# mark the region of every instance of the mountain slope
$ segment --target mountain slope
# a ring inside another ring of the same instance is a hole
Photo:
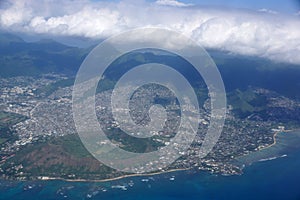
[[[70,47],[59,43],[52,40],[42,40],[38,42],[30,43],[26,42],[22,40],[16,36],[4,33],[6,34],[0,34],[0,65],[1,77],[24,76],[25,75],[33,76],[45,73],[61,73],[69,75],[74,75],[87,53],[86,50],[74,47]]]

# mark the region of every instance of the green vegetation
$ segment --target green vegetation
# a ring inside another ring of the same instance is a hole
[[[0,111],[0,129],[2,126],[2,128],[11,126],[26,119],[27,117],[16,113],[12,113],[3,111]]]
[[[238,115],[238,116],[242,118],[246,117],[251,114],[262,111],[262,110],[266,109],[267,101],[266,97],[265,96],[261,96],[257,94],[251,89],[247,89],[246,91],[242,91],[238,89],[235,90],[227,95],[228,99],[228,102],[233,108],[234,113]]]
[[[66,153],[70,154],[79,158],[86,157],[91,158],[92,156],[85,148],[81,142],[80,138],[76,135],[67,135],[63,137],[59,137],[52,141],[50,142],[52,143],[59,146],[62,146]]]
[[[5,33],[1,33],[0,36],[0,44],[3,45],[9,45],[10,43],[17,42],[25,42],[19,37],[11,34]]]
[[[5,174],[13,170],[13,166],[22,164],[23,167],[21,176],[28,178],[43,176],[58,177],[72,179],[78,178],[91,179],[89,180],[111,178],[122,175],[120,173],[102,164],[97,160],[85,149],[77,135],[67,135],[61,137],[49,139],[43,142],[42,141],[26,145],[20,151],[16,152],[15,156],[7,161],[2,167]],[[18,172],[12,173],[18,178]]]
[[[4,144],[8,141],[13,141],[17,139],[17,136],[13,135],[13,133],[10,128],[13,125],[27,119],[25,116],[14,113],[0,111],[0,146]]]
[[[5,143],[8,139],[6,138],[0,138],[0,146]]]
[[[156,142],[151,139],[153,138],[140,138],[132,137],[125,133],[121,130],[118,128],[113,128],[109,130],[104,131],[106,132],[107,137],[117,145],[119,144],[121,148],[127,151],[138,153],[156,151],[159,147],[164,146],[162,143]],[[155,139],[163,139],[167,139],[162,137],[157,136],[154,136]]]
[[[35,94],[39,95],[48,96],[52,94],[52,93],[60,88],[71,86],[74,84],[75,79],[73,78],[70,78],[66,79],[60,80],[51,84],[49,84],[43,87],[36,90],[35,93]]]
[[[96,93],[100,93],[114,88],[114,87],[117,82],[117,81],[112,80],[108,79],[103,79],[99,81],[98,86],[96,90]]]
[[[2,77],[25,76],[36,76],[47,73],[58,73],[70,75],[74,75],[88,52],[89,49],[81,49],[74,47],[70,47],[56,42],[52,40],[45,40],[38,42],[28,43],[17,37],[13,35],[0,33],[0,69]]]

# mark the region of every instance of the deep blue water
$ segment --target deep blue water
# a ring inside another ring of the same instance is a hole
[[[239,162],[244,162],[247,164],[243,175],[229,176],[214,175],[204,172],[191,172],[187,171],[170,173],[148,177],[142,177],[126,178],[121,180],[102,183],[94,183],[54,181],[20,182],[16,182],[0,181],[0,199],[69,199],[120,199],[124,200],[141,199],[165,199],[198,199],[203,200],[226,199],[274,199],[287,200],[291,199],[300,200],[300,132],[295,133],[285,133],[278,135],[277,145],[253,154],[245,158],[241,158]],[[118,186],[124,186],[128,190],[123,190]],[[173,176],[175,180],[170,180]],[[264,159],[271,158],[268,160]]]

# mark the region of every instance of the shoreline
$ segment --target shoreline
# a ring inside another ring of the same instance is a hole
[[[300,132],[300,129],[298,128],[294,129],[284,130],[277,131],[274,131],[274,133],[272,135],[273,142],[270,144],[265,146],[257,147],[257,149],[246,154],[241,155],[234,158],[236,165],[240,168],[242,172],[243,175],[245,166],[249,166],[258,161],[259,160],[251,160],[251,159],[247,161],[244,159],[248,156],[252,154],[260,153],[260,152],[268,149],[272,147],[277,144],[277,139],[278,134],[286,134],[296,132]]]
[[[288,130],[278,131],[273,134],[273,143],[264,147],[258,149],[258,151],[260,151],[271,147],[275,145],[276,145],[277,141],[276,138],[278,134],[283,133],[287,133],[299,130],[297,129],[293,130]]]
[[[124,175],[112,178],[102,179],[91,180],[89,179],[71,179],[55,177],[49,177],[45,176],[44,178],[43,176],[40,178],[35,180],[43,181],[58,180],[69,182],[105,182],[114,181],[126,178],[133,177],[150,176],[158,175],[168,173],[180,171],[185,171],[190,169],[192,168],[179,168],[177,169],[171,169],[166,171],[149,173],[150,174],[141,173],[143,174],[132,174]]]
[[[96,180],[90,179],[72,179],[57,177],[40,176],[36,179],[31,180],[33,181],[49,181],[53,180],[53,181],[57,180],[69,182],[107,182],[114,181],[126,178],[133,177],[151,176],[169,173],[180,171],[186,171],[191,169],[193,168],[179,168],[177,169],[172,169],[164,171],[148,173],[134,174],[129,174],[116,177],[112,178],[100,179],[94,179]],[[281,133],[286,133],[295,131],[299,130],[300,132],[300,129],[296,129],[294,130],[290,130],[278,131],[273,134],[273,143],[269,145],[258,149],[257,151],[260,151],[271,147],[277,144],[276,136]],[[21,181],[28,181],[26,180],[18,180]]]
[[[279,131],[277,132],[275,132],[272,137],[273,139],[273,143],[264,147],[260,148],[259,147],[257,151],[260,151],[271,147],[275,145],[276,145],[276,138],[279,133],[283,133]]]
[[[84,179],[70,179],[57,177],[53,177],[41,176],[43,177],[36,179],[42,181],[59,180],[69,182],[105,182],[114,181],[122,179],[131,177],[150,176],[157,175],[174,172],[179,171],[183,171],[191,169],[192,168],[181,168],[179,169],[173,169],[165,171],[159,172],[155,172],[147,174],[141,173],[143,174],[131,174],[119,176],[118,177],[94,180]],[[275,145],[276,145],[276,138],[279,133],[281,133],[290,132],[294,130],[289,130],[285,131],[278,131],[273,134],[273,143],[269,145],[258,149],[257,151],[260,151],[271,147]]]

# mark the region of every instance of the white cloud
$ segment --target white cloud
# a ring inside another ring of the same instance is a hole
[[[276,11],[271,10],[263,8],[258,10],[261,12],[264,12],[272,14],[278,14],[278,12]]]
[[[193,4],[187,4],[174,0],[157,0],[156,3],[156,4],[160,5],[171,6],[181,7],[190,6]]]
[[[3,10],[0,15],[1,16],[0,21],[1,19],[1,25],[10,26],[14,26],[12,25],[18,24],[22,25],[24,23],[22,22],[28,21],[30,20],[32,16],[31,9],[23,9],[27,6],[25,1],[16,1],[12,6],[7,9]]]
[[[159,0],[153,3],[144,1],[132,0],[125,0],[118,2],[91,2],[87,0],[72,0],[66,1],[52,0],[46,1],[22,0],[16,1],[12,0],[8,3],[4,4],[0,4],[0,27],[7,30],[23,32],[48,34],[68,36],[79,36],[91,38],[105,38],[114,34],[133,28],[151,26],[164,27],[178,31],[196,40],[205,47],[221,49],[239,54],[258,56],[280,61],[300,64],[300,21],[298,16],[285,16],[280,14],[276,14],[267,10],[255,11],[207,7],[192,6],[173,0]]]

